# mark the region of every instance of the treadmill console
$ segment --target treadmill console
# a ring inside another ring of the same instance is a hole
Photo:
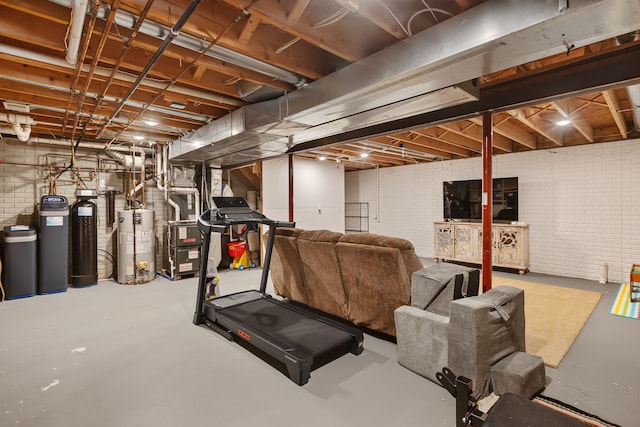
[[[243,211],[251,211],[251,209],[247,202],[245,198],[241,197],[217,197],[212,197],[214,205],[218,210],[222,209],[226,210],[230,208],[244,208]]]
[[[229,225],[230,224],[247,224],[270,223],[271,221],[260,213],[251,209],[245,198],[241,197],[212,197],[214,207],[211,211],[209,220],[213,223]]]

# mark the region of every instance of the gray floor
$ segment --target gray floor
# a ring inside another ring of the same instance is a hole
[[[366,335],[364,352],[359,357],[349,354],[312,372],[311,381],[302,388],[246,350],[203,327],[192,326],[196,285],[196,278],[173,282],[160,278],[144,285],[124,286],[107,280],[94,287],[70,290],[64,293],[4,302],[0,306],[0,425],[5,426],[201,426],[454,426],[454,400],[442,388],[396,364],[395,344]],[[604,296],[559,368],[546,370],[551,382],[544,393],[623,426],[636,426],[640,374],[637,361],[640,354],[640,321],[610,315],[607,310],[618,286],[613,284],[603,285],[588,281],[550,277],[530,273],[520,279],[600,291]],[[223,272],[221,292],[233,292],[245,286],[256,287],[260,270]]]

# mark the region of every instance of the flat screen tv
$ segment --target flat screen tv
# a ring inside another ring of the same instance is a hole
[[[443,192],[444,216],[445,220],[454,220],[474,222],[481,221],[482,217],[482,180],[451,181],[443,183]],[[508,178],[494,178],[492,187],[493,197],[492,211],[493,217],[493,222],[505,222],[518,221],[518,178],[513,176]]]

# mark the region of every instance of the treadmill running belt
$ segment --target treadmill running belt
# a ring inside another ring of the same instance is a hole
[[[218,312],[218,317],[225,317],[233,321],[241,323],[249,330],[258,331],[262,336],[269,335],[282,342],[291,344],[291,346],[309,353],[315,357],[336,348],[337,345],[346,344],[352,340],[352,335],[346,332],[304,315],[264,299],[260,299],[223,309]]]

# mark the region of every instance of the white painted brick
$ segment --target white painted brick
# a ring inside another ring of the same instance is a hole
[[[530,251],[531,271],[549,274],[598,280],[601,264],[609,264],[609,280],[617,282],[628,280],[628,271],[631,264],[640,262],[640,199],[637,195],[640,189],[640,140],[607,143],[507,154],[494,157],[492,174],[496,177],[519,176],[519,219],[530,224]],[[347,173],[345,180],[345,197],[347,202],[370,202],[370,232],[408,238],[414,245],[419,256],[433,257],[433,222],[442,219],[442,181],[476,179],[482,177],[482,165],[480,157],[460,160]],[[380,218],[375,219],[378,198],[380,202]],[[376,172],[381,176],[378,190]]]

